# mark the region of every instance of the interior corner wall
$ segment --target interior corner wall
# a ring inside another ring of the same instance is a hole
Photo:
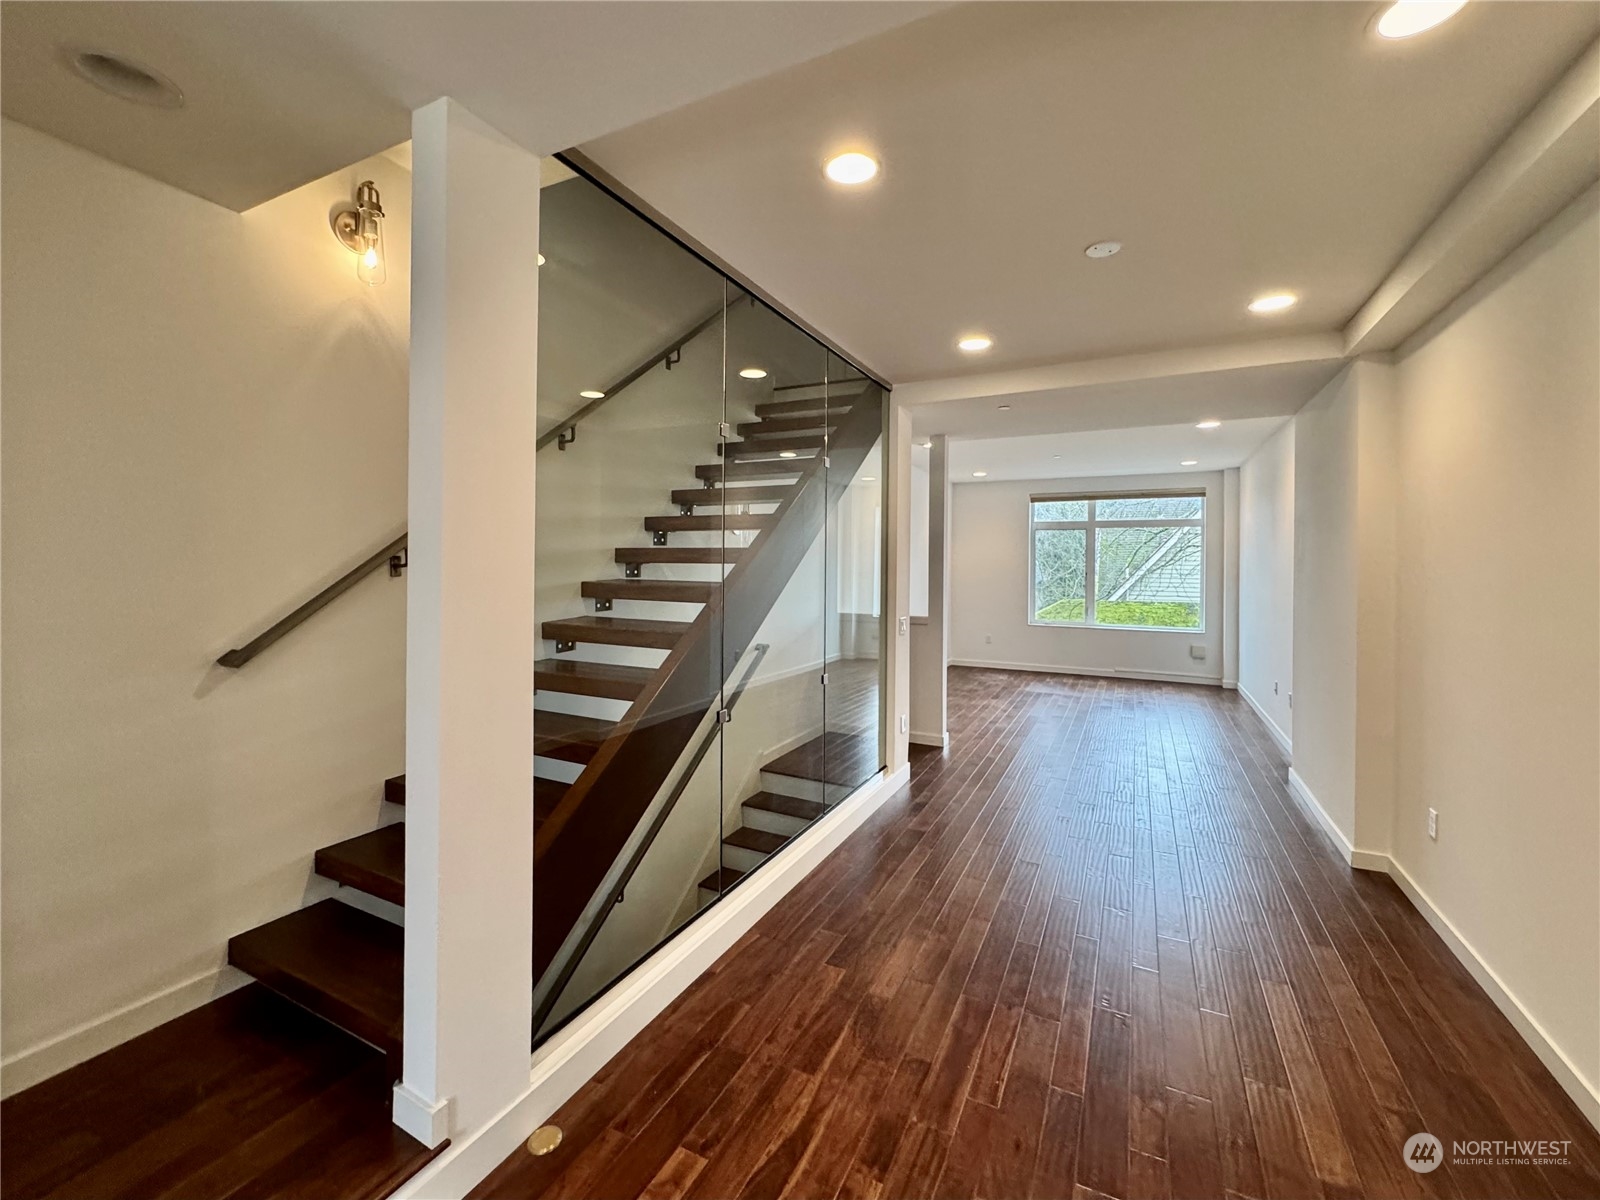
[[[1292,749],[1293,725],[1295,425],[1289,419],[1240,467],[1239,608],[1239,691],[1266,722],[1286,753]]]
[[[1192,472],[1154,475],[960,483],[953,486],[950,562],[950,662],[962,665],[1221,684],[1225,638],[1223,473]],[[1029,501],[1032,494],[1179,488],[1200,487],[1206,494],[1205,540],[1204,631],[1172,631],[1030,624]],[[1192,646],[1203,647],[1204,659],[1191,658]]]
[[[1600,595],[1600,193],[1593,188],[1402,349],[1400,359],[1397,711],[1397,798],[1393,860],[1584,1082],[1591,1121],[1600,1111]],[[1427,809],[1438,810],[1438,839],[1427,836]]]
[[[204,1001],[239,978],[225,966],[227,938],[331,891],[311,870],[314,849],[373,828],[384,820],[381,783],[404,766],[405,584],[380,571],[238,672],[212,663],[401,532],[406,516],[410,176],[378,157],[238,215],[11,122],[3,123],[4,657],[4,1086],[8,1093]],[[378,182],[387,214],[388,282],[371,288],[356,280],[353,256],[331,236],[328,216],[367,177]],[[62,234],[80,216],[91,222],[90,243]]]

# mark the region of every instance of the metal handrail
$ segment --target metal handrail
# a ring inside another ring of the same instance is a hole
[[[541,979],[536,991],[532,1030],[535,1037],[575,972],[614,906],[621,901],[625,889],[722,729],[731,721],[733,709],[770,646],[766,643],[755,643],[739,681],[717,712],[715,720],[700,740],[665,801],[659,806],[643,836],[639,839],[619,874],[589,910],[594,915],[584,924],[575,944],[568,940],[572,948],[548,983]]]
[[[404,533],[241,647],[229,650],[216,660],[217,665],[236,670],[331,602],[385,562],[389,564],[391,577],[397,577],[405,567],[408,535]]]
[[[690,326],[680,332],[632,369],[604,389],[601,396],[588,402],[536,440],[536,449],[542,449],[553,441],[563,450],[575,439],[577,425],[659,364],[665,364],[669,370],[677,362],[683,348],[687,343],[714,324],[723,314],[725,307],[721,302],[710,312]]]

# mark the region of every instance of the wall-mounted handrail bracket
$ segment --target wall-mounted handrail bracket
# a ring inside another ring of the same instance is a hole
[[[388,560],[390,578],[396,578],[400,577],[409,564],[408,553],[408,548],[404,548],[398,553],[390,556]]]
[[[576,433],[577,427],[575,422],[562,430],[557,437],[557,442],[558,450],[563,451],[576,440]]]
[[[682,353],[682,349],[681,344],[666,352],[661,361],[665,369],[670,371],[677,363],[681,361]]]

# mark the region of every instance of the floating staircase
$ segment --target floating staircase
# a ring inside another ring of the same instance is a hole
[[[675,729],[650,726],[653,740],[641,747],[636,736],[654,704],[670,693],[685,656],[673,654],[690,637],[704,636],[704,621],[609,615],[615,603],[707,606],[721,601],[722,582],[646,578],[644,571],[665,564],[696,564],[733,571],[759,551],[767,555],[766,569],[799,561],[766,546],[795,495],[811,485],[813,506],[821,492],[821,449],[850,410],[826,409],[821,396],[759,405],[755,420],[737,426],[742,439],[717,446],[722,461],[693,467],[699,485],[670,492],[677,515],[644,517],[651,545],[617,547],[614,558],[623,577],[584,581],[580,593],[597,611],[543,622],[540,634],[554,644],[555,654],[534,664],[538,696],[627,703],[627,715],[613,721],[540,704],[535,724],[534,822],[536,855],[565,882],[547,886],[590,889],[572,898],[574,916],[618,851],[631,821],[595,810],[618,790],[617,764],[633,754],[648,768],[684,746]],[[402,1038],[403,930],[399,924],[331,897],[229,939],[229,961],[280,993],[385,1052],[398,1079]],[[743,823],[723,838],[721,867],[699,883],[703,900],[730,888],[825,811],[838,735],[829,735],[826,756],[820,738],[778,758],[762,772],[762,789],[742,804]],[[401,907],[405,898],[405,823],[397,822],[320,849],[314,859],[316,873],[347,888]],[[664,652],[655,667],[590,660],[588,646]],[[745,546],[674,545],[673,535],[728,531],[753,535]],[[857,417],[858,462],[876,436],[877,399],[871,413]],[[547,820],[565,809],[559,855],[547,845]],[[404,775],[384,782],[385,801],[405,805]],[[544,968],[538,934],[559,942],[566,928],[536,930],[536,973]],[[655,777],[641,767],[636,786],[648,802]],[[545,924],[563,919],[540,910]],[[849,450],[834,467],[850,463]],[[584,854],[595,862],[572,863]]]

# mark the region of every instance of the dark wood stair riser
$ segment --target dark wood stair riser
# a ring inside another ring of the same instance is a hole
[[[537,691],[590,696],[616,700],[631,701],[642,691],[654,673],[651,669],[582,661],[569,658],[547,658],[535,662],[535,686]]]
[[[404,931],[396,925],[334,899],[326,899],[229,939],[229,962],[291,1000],[385,1052],[397,1078],[402,1044]]]
[[[823,394],[812,397],[790,400],[777,400],[756,405],[754,409],[755,415],[761,419],[785,418],[806,414],[821,414],[826,411],[832,414],[840,407],[841,401],[836,400],[832,402]]]
[[[614,580],[583,581],[580,591],[584,598],[602,600],[629,600],[704,604],[709,602],[718,585],[714,582],[667,580],[622,579]]]
[[[543,622],[541,629],[542,637],[551,641],[630,646],[670,650],[689,628],[690,623],[590,616]]]
[[[698,887],[703,890],[715,893],[726,891],[744,877],[745,873],[734,868],[728,867],[720,867],[698,882]]]

